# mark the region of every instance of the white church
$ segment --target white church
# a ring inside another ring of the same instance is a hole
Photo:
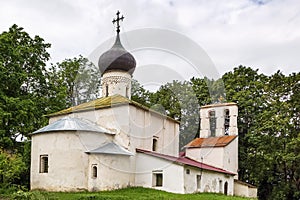
[[[237,124],[238,108],[235,103],[223,103],[203,106],[200,110],[201,125],[200,136],[186,145],[183,152],[179,152],[179,122],[167,116],[161,114],[131,100],[131,87],[132,75],[136,66],[136,60],[121,44],[119,33],[119,20],[123,19],[117,12],[117,35],[114,45],[107,51],[100,56],[98,65],[102,74],[102,98],[78,105],[49,115],[49,124],[31,134],[31,190],[37,189],[49,191],[96,191],[118,189],[133,186],[139,186],[178,193],[212,192],[251,197],[256,197],[257,189],[253,186],[238,180],[238,131]]]

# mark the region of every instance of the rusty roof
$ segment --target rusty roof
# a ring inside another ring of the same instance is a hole
[[[231,175],[235,175],[235,173],[219,168],[197,161],[187,157],[178,157],[166,155],[151,151],[140,149],[136,149],[136,152],[140,153],[144,153],[144,154],[160,158],[173,162],[179,164],[187,165],[195,167],[206,170],[218,172]]]
[[[184,147],[190,148],[194,148],[213,147],[222,147],[226,146],[234,140],[237,136],[238,135],[233,135],[229,136],[216,137],[202,138],[197,138],[193,140]]]
[[[88,102],[59,111],[51,114],[48,114],[47,117],[57,116],[62,115],[70,114],[71,113],[82,112],[87,111],[100,109],[114,107],[112,106],[132,105],[134,106],[150,112],[164,117],[168,119],[177,123],[181,123],[180,122],[172,118],[162,114],[143,105],[139,103],[120,95],[114,95],[112,96],[104,97]]]

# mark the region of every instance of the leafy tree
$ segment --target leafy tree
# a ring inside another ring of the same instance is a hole
[[[46,73],[46,61],[48,61],[50,56],[47,50],[50,46],[50,44],[44,42],[44,40],[38,36],[32,37],[21,28],[16,25],[13,25],[8,32],[3,32],[0,36],[0,121],[0,146],[5,149],[14,147],[16,143],[16,137],[28,136],[28,134],[37,129],[44,123],[40,116],[44,115],[43,111],[47,104],[44,96],[47,91],[47,87],[45,75]]]
[[[21,155],[9,153],[6,151],[1,150],[0,153],[0,186],[3,187],[12,187],[11,183],[17,183],[21,178],[21,176],[26,169],[27,167],[22,159]]]
[[[100,73],[97,67],[90,62],[85,57],[79,56],[78,58],[74,57],[73,59],[66,59],[60,63],[51,66],[48,75],[50,91],[51,92],[50,97],[53,100],[54,104],[59,105],[56,109],[61,109],[65,107],[73,106],[92,100],[96,99],[101,94],[99,93],[100,87]]]
[[[248,157],[251,146],[247,139],[248,134],[250,134],[250,128],[254,126],[255,121],[259,121],[258,116],[266,106],[263,102],[264,88],[266,81],[266,76],[258,73],[258,70],[254,70],[248,67],[239,66],[231,72],[225,73],[222,77],[225,85],[226,95],[226,100],[230,102],[237,102],[239,109],[238,123],[239,135],[239,178],[244,181],[254,184],[255,183],[254,178],[250,172],[249,167],[256,165],[254,163],[250,164]]]
[[[137,102],[148,107],[150,106],[150,94],[151,94],[148,90],[144,89],[142,85],[136,80],[133,79],[132,81],[132,85],[131,98],[132,100]]]
[[[199,128],[199,107],[198,100],[194,91],[191,83],[187,81],[182,82],[176,81],[171,82],[173,83],[168,83],[160,87],[160,89],[155,93],[151,95],[151,102],[152,108],[157,109],[167,115],[175,119],[180,121],[180,148],[182,147],[190,141],[197,135]]]
[[[264,96],[266,107],[262,112],[258,114],[258,119],[251,128],[251,135],[249,135],[249,141],[252,145],[251,153],[249,157],[251,163],[257,162],[255,168],[251,168],[252,177],[254,177],[259,186],[259,196],[263,199],[300,199],[300,193],[298,192],[300,189],[299,158],[299,147],[296,146],[299,144],[299,116],[299,102],[298,95],[300,79],[300,74],[294,74],[286,76],[279,71],[271,76],[265,86],[265,92]]]

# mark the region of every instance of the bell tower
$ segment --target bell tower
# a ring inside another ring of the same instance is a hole
[[[201,127],[200,132],[200,137],[202,138],[215,137],[219,137],[233,135],[238,135],[237,119],[238,115],[238,108],[236,104],[237,103],[219,103],[221,104],[217,104],[202,106],[200,110]]]
[[[119,10],[116,14],[118,16],[111,22],[116,23],[116,31],[117,33],[115,42],[113,46],[107,51],[101,55],[99,59],[98,64],[101,74],[102,79],[101,83],[102,89],[102,96],[105,97],[114,95],[118,94],[131,99],[131,87],[132,75],[134,71],[136,66],[136,62],[132,54],[131,54],[122,46],[119,33],[120,33],[120,21],[123,21],[124,17],[122,14],[121,18]]]

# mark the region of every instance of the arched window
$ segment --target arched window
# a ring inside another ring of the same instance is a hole
[[[227,195],[228,193],[228,182],[226,181],[224,185],[224,194]]]
[[[211,137],[215,137],[216,135],[216,122],[215,111],[211,110],[213,111],[209,111],[209,115],[210,129],[210,135]]]
[[[155,138],[153,138],[152,151],[157,151],[157,139]]]
[[[229,131],[230,119],[230,114],[229,109],[226,109],[224,112],[224,133],[225,135],[229,135]]]
[[[92,178],[97,178],[97,165],[93,165],[92,168]]]

